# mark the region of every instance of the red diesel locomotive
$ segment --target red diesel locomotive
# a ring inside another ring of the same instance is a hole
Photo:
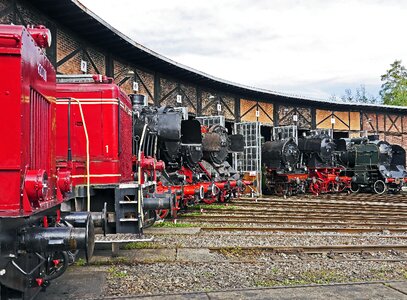
[[[145,148],[136,146],[144,144],[150,148],[149,132],[146,131],[146,126],[142,126],[140,137],[134,140],[133,108],[129,98],[109,77],[98,75],[62,75],[57,78],[57,164],[60,170],[71,170],[73,181],[73,190],[70,194],[70,201],[66,202],[63,208],[63,212],[90,211],[96,226],[103,226],[104,230],[110,232],[131,233],[142,234],[142,229],[154,223],[157,209],[171,209],[174,204],[174,195],[168,192],[157,194],[155,188],[157,180],[156,173],[164,168],[164,163],[156,160],[153,154],[146,153]]]
[[[47,58],[43,49],[50,45],[50,32],[43,26],[29,28],[11,25],[0,25],[0,98],[4,108],[0,122],[0,131],[3,141],[0,151],[0,289],[1,299],[18,298],[30,299],[47,286],[51,280],[61,275],[67,268],[69,261],[69,252],[78,249],[86,249],[88,259],[92,255],[94,243],[93,223],[89,214],[82,214],[81,228],[74,227],[61,217],[60,207],[71,187],[69,170],[57,170],[55,163],[55,137],[56,131],[55,82],[56,72]]]

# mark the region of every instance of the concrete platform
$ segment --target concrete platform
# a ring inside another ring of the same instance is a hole
[[[76,268],[72,267],[68,271],[59,278],[52,281],[51,285],[47,288],[46,292],[41,292],[36,299],[58,300],[67,299],[89,299],[100,298],[106,278],[106,274],[103,272],[97,272],[96,270],[88,269],[84,270],[81,266]]]
[[[175,294],[127,297],[121,297],[120,300],[125,299],[162,300],[166,299],[173,300],[184,300],[199,299],[222,300],[231,299],[235,300],[242,299],[257,299],[261,300],[276,299],[311,299],[315,300],[338,299],[376,299],[407,299],[407,282],[384,282],[382,283],[367,283],[345,284],[323,285],[288,287],[282,287],[255,289],[238,290],[232,291],[196,293]],[[117,298],[108,298],[112,300]]]

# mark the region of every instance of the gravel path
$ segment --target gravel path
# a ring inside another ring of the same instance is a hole
[[[108,278],[103,292],[104,296],[113,296],[177,292],[222,290],[239,288],[260,287],[301,284],[385,280],[407,280],[407,268],[405,262],[343,262],[331,260],[316,261],[299,263],[299,261],[288,259],[287,262],[260,263],[256,264],[219,262],[213,263],[167,263],[124,265],[115,266],[108,269]]]
[[[226,235],[217,235],[179,235],[178,236],[164,235],[155,236],[155,243],[163,247],[192,247],[196,248],[205,247],[260,246],[304,246],[327,245],[380,245],[403,244],[407,245],[407,239],[393,238],[383,238],[375,236],[351,237],[353,236],[311,236],[307,235],[285,236],[280,235],[278,236],[273,235],[267,236],[248,236]]]

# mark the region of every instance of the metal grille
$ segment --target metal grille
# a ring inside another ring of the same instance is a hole
[[[234,168],[239,171],[247,173],[251,176],[255,176],[257,181],[257,194],[260,194],[261,188],[261,134],[260,130],[261,122],[243,122],[241,123],[235,123],[235,133],[243,135],[245,144],[243,153],[234,153]]]
[[[275,140],[280,140],[288,138],[293,138],[296,143],[298,143],[298,133],[297,126],[295,125],[291,125],[289,126],[273,127],[272,136],[274,141]]]
[[[310,133],[312,135],[327,135],[331,137],[332,139],[333,137],[333,130],[331,129],[314,129],[316,130],[311,130]]]
[[[203,117],[199,117],[195,118],[201,123],[201,125],[209,127],[213,125],[219,124],[224,127],[225,127],[225,117],[223,116],[207,116]]]
[[[31,169],[43,169],[48,170],[49,168],[50,147],[51,125],[51,118],[50,103],[43,96],[33,89],[30,89],[30,145],[31,165]]]

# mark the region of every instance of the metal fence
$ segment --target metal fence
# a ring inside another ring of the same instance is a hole
[[[225,127],[225,117],[220,115],[218,116],[214,116],[196,117],[196,118],[201,124],[201,125],[209,127],[213,125],[219,124],[224,127]]]
[[[311,136],[320,135],[327,135],[331,137],[332,139],[333,137],[333,130],[331,129],[314,129],[316,130],[311,130],[310,133]]]
[[[272,134],[273,141],[274,140],[280,140],[288,138],[293,138],[296,143],[298,143],[298,133],[297,126],[295,125],[291,125],[287,126],[273,127]]]
[[[260,132],[261,122],[243,122],[241,123],[235,123],[234,129],[236,134],[242,134],[244,138],[244,142],[245,144],[243,153],[234,153],[234,158],[233,163],[235,169],[243,173],[249,173],[249,175],[255,177],[257,182],[255,189],[256,196],[261,194],[261,153],[261,130]]]

